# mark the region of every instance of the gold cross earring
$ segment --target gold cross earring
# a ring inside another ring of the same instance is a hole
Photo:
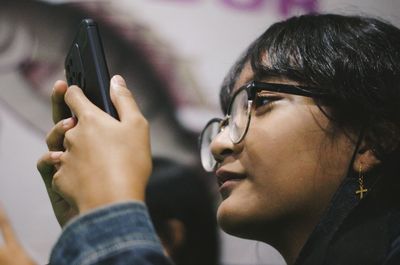
[[[364,188],[364,177],[362,171],[362,166],[360,163],[359,172],[359,190],[356,191],[355,194],[361,196],[358,198],[363,199],[364,195],[364,193],[367,193],[368,191],[368,189]]]

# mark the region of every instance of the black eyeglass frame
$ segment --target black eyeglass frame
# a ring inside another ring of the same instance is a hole
[[[256,81],[251,81],[238,89],[232,96],[226,114],[224,118],[213,118],[206,124],[199,137],[199,148],[201,153],[201,145],[203,138],[204,133],[211,123],[218,122],[219,124],[219,132],[221,132],[223,127],[225,127],[229,120],[230,116],[231,109],[236,96],[244,90],[246,90],[248,97],[248,103],[250,108],[258,92],[263,90],[268,91],[287,94],[303,96],[307,97],[316,98],[326,97],[328,95],[326,93],[314,91],[315,87],[304,86],[275,83],[271,83]],[[249,116],[247,120],[246,128],[243,133],[237,141],[231,140],[234,144],[240,143],[244,138],[249,128],[249,124],[251,119],[251,112],[248,113]]]
[[[305,86],[275,83],[262,82],[256,81],[252,81],[244,85],[237,90],[232,97],[232,102],[237,93],[244,89],[246,89],[249,96],[249,100],[254,100],[256,93],[260,91],[260,90],[264,90],[273,92],[289,94],[302,96],[315,98],[320,97],[324,97],[328,94],[321,92],[313,91],[316,87]]]

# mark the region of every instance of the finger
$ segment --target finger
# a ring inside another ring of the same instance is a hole
[[[37,168],[41,175],[46,187],[51,189],[53,176],[56,171],[56,167],[61,163],[61,156],[62,156],[64,152],[58,151],[56,152],[48,152],[43,155],[39,160],[37,164]]]
[[[0,206],[0,229],[2,233],[4,239],[4,243],[9,244],[17,242],[16,238],[15,233],[7,216],[3,208],[3,207]]]
[[[100,109],[94,105],[84,94],[82,90],[77,86],[70,86],[65,94],[64,99],[66,103],[69,107],[71,111],[75,114],[79,121],[79,117],[84,113],[88,113],[94,109]]]
[[[139,113],[141,114],[139,109],[136,103],[130,90],[126,86],[124,79],[120,75],[115,75],[111,80],[110,88],[110,93],[111,99],[118,113],[119,117],[121,121],[128,119],[133,116]]]
[[[51,98],[52,103],[52,107],[53,121],[55,124],[59,121],[66,118],[71,117],[71,112],[64,100],[64,96],[67,90],[68,86],[66,82],[64,81],[59,80],[55,82]]]
[[[46,141],[49,151],[60,151],[64,150],[64,140],[66,131],[67,131],[75,126],[77,122],[75,117],[71,117],[60,121],[55,125],[47,136]]]

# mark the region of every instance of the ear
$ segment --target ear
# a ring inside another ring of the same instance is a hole
[[[371,148],[362,143],[356,155],[353,165],[353,170],[357,172],[361,170],[363,172],[368,172],[370,171],[381,163],[381,162],[376,156],[374,152]]]
[[[181,247],[185,244],[186,238],[186,230],[185,226],[182,221],[179,220],[179,219],[173,218],[166,221],[166,225],[168,230],[169,239],[167,240],[160,238],[167,255],[171,257],[173,257],[180,251]]]

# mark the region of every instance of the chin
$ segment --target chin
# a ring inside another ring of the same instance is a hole
[[[217,221],[222,230],[227,233],[234,236],[246,239],[261,241],[266,243],[271,244],[278,238],[280,237],[282,230],[285,230],[285,226],[281,224],[284,223],[282,219],[273,214],[267,215],[267,211],[261,212],[246,206],[243,204],[234,204],[226,198],[219,206],[217,212]]]
[[[245,226],[244,228],[240,221],[236,221],[231,219],[232,218],[226,218],[223,216],[218,216],[217,219],[217,221],[222,230],[228,234],[232,235],[233,236],[244,238],[248,238],[247,232],[246,234],[245,232]]]
[[[248,229],[254,226],[254,220],[250,217],[252,217],[251,213],[246,214],[246,212],[238,211],[238,207],[231,207],[223,202],[218,208],[217,215],[217,221],[222,230],[227,233],[231,235],[243,238],[250,239],[255,239],[256,231],[250,231],[254,229]]]

